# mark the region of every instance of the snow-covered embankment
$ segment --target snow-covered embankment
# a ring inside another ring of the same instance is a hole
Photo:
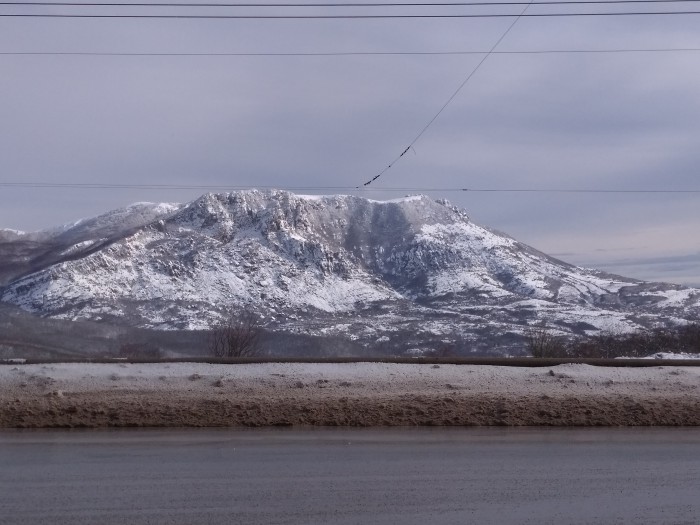
[[[183,363],[145,364],[88,364],[0,365],[0,427],[209,426],[312,425],[378,426],[383,425],[700,425],[700,368],[669,366],[642,368],[612,368],[575,364],[544,368],[456,365],[388,364],[372,363],[316,364],[281,363],[224,365]]]

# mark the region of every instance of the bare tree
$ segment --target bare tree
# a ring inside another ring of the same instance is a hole
[[[257,355],[261,352],[260,339],[261,329],[259,320],[253,313],[248,312],[237,315],[233,314],[226,319],[223,323],[212,330],[209,341],[209,348],[211,353],[217,357],[252,357]]]
[[[526,328],[524,335],[526,337],[528,349],[533,357],[543,358],[546,357],[566,357],[566,346],[562,340],[556,336],[543,324]]]

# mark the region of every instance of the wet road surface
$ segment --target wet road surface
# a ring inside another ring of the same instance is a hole
[[[577,429],[413,428],[409,429],[196,430],[0,431],[0,524],[277,524],[564,524],[700,524],[700,429]]]

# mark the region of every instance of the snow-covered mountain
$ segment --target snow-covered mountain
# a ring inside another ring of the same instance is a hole
[[[350,196],[301,196],[284,191],[251,191],[206,195],[186,205],[143,203],[49,231],[30,233],[0,231],[0,299],[40,315],[57,318],[101,320],[142,327],[199,329],[213,326],[232,311],[255,311],[271,330],[347,337],[363,344],[410,350],[453,344],[464,351],[506,348],[518,342],[525,327],[542,321],[563,332],[625,331],[695,320],[700,312],[700,291],[667,284],[646,283],[573,266],[550,257],[503,234],[478,226],[463,212],[446,202],[419,196],[381,202]]]

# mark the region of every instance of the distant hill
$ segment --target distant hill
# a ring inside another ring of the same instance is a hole
[[[464,211],[421,195],[383,202],[348,196],[304,196],[282,191],[251,191],[205,195],[185,205],[143,203],[49,231],[25,233],[0,230],[0,300],[44,318],[93,321],[114,327],[165,330],[203,330],[240,311],[254,312],[280,345],[284,335],[311,339],[330,337],[348,352],[413,353],[447,349],[457,353],[522,353],[523,331],[541,321],[562,334],[594,333],[603,330],[621,332],[671,325],[699,319],[700,290],[670,284],[648,283],[571,265],[546,255],[506,235],[475,224]]]

